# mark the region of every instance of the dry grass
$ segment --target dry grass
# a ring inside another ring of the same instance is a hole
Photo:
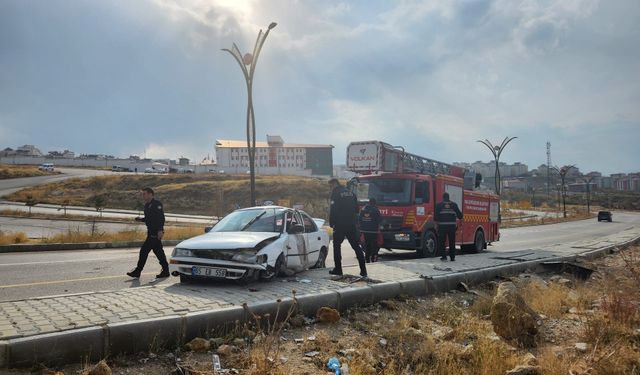
[[[6,232],[0,231],[0,245],[4,245],[19,244],[28,242],[28,238],[24,232]]]
[[[82,231],[76,228],[67,230],[66,232],[38,239],[29,239],[24,232],[13,233],[9,232],[0,232],[0,245],[18,244],[25,243],[71,243],[94,242],[118,242],[141,241],[146,238],[146,229],[141,228],[137,229],[114,232],[102,232],[98,230],[92,232]],[[183,227],[174,227],[170,226],[165,228],[165,234],[162,240],[184,240],[204,233],[204,227],[195,226]]]
[[[524,219],[511,220],[503,221],[501,224],[501,228],[508,228],[525,226],[538,225],[551,224],[565,222],[595,218],[597,215],[592,213],[588,214],[582,211],[567,211],[567,218],[561,217],[535,217]]]
[[[61,204],[66,200],[70,206],[93,206],[94,197],[101,196],[105,198],[107,208],[133,209],[137,210],[141,207],[140,188],[147,186],[153,187],[157,198],[163,202],[166,212],[222,216],[233,210],[236,204],[245,207],[249,205],[249,177],[244,175],[225,175],[186,174],[182,175],[129,175],[103,176],[84,179],[75,178],[56,183],[42,185],[18,191],[8,196],[9,200],[23,202],[30,196],[41,203]],[[329,189],[325,181],[313,178],[284,176],[256,176],[257,201],[269,200],[278,203],[301,204],[307,212],[316,217],[327,217]]]
[[[61,172],[48,172],[39,170],[37,166],[19,165],[0,164],[0,180],[6,179],[27,177],[42,176],[49,175],[58,174]]]
[[[0,216],[24,218],[28,217],[28,218],[52,220],[72,220],[85,221],[96,220],[96,222],[116,222],[131,223],[133,219],[132,218],[110,217],[105,217],[84,215],[80,215],[62,214],[64,215],[33,212],[31,214],[27,211],[15,209],[2,209],[0,212]],[[59,209],[61,212],[63,209]]]
[[[146,229],[142,228],[138,229],[115,232],[99,232],[97,231],[93,233],[76,230],[70,230],[65,233],[42,239],[43,243],[67,243],[90,242],[109,242],[138,241],[146,239]],[[182,240],[199,235],[204,233],[204,227],[192,226],[190,227],[166,227],[163,240]]]
[[[539,281],[531,281],[521,292],[523,298],[532,309],[537,312],[545,315],[551,318],[558,318],[568,311],[570,307],[577,305],[577,295],[569,292],[572,290],[567,287],[556,283],[545,284]]]

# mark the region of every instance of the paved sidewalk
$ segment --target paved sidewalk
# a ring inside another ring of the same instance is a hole
[[[290,298],[294,289],[297,297],[320,295],[324,293],[339,292],[348,294],[349,290],[365,286],[365,281],[353,284],[331,280],[326,269],[303,272],[292,278],[284,278],[268,283],[255,283],[244,287],[231,283],[207,283],[162,285],[141,287],[124,290],[44,297],[0,303],[0,340],[5,340],[116,323],[185,315],[189,313],[225,309],[246,303],[250,305]],[[512,265],[558,259],[629,242],[640,238],[640,229],[633,228],[595,241],[583,241],[542,248],[536,248],[510,252],[484,252],[480,254],[466,254],[458,256],[455,262],[442,262],[437,258],[417,259],[377,263],[368,265],[369,275],[373,281],[369,284],[431,279],[449,275],[471,274],[476,270],[491,269],[508,270]],[[345,267],[345,273],[357,274],[359,270],[355,267]]]

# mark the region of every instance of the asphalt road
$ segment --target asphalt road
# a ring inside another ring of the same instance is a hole
[[[155,257],[151,253],[146,267],[140,280],[132,280],[124,274],[134,267],[137,259],[138,248],[109,250],[42,252],[25,254],[21,253],[0,254],[0,301],[14,300],[33,297],[106,290],[115,290],[148,285],[160,269]],[[640,227],[640,214],[614,212],[614,223],[599,223],[594,219],[565,223],[530,227],[503,229],[501,241],[490,247],[489,251],[500,252],[526,249],[599,237],[622,231],[631,227]],[[414,252],[397,251],[390,253],[382,250],[382,261],[390,261],[415,258]],[[356,264],[353,252],[346,241],[342,245],[343,261],[345,265]],[[176,283],[178,279],[173,277],[158,282],[163,283]],[[333,266],[331,250],[327,266]],[[173,248],[166,248],[165,252],[169,255]],[[223,287],[225,283],[216,283]],[[197,284],[190,286],[197,289]]]

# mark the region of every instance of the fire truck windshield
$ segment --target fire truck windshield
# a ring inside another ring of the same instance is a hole
[[[370,179],[361,179],[357,186],[357,197],[360,202],[367,202],[371,198],[375,198],[378,205],[406,205],[410,203],[411,195],[411,187],[412,181],[408,179],[395,179],[374,178]]]

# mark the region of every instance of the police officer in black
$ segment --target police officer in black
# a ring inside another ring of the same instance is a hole
[[[435,220],[438,226],[438,252],[441,256],[441,260],[447,260],[445,249],[445,238],[448,238],[449,246],[449,254],[451,262],[455,260],[455,237],[457,225],[456,219],[462,219],[462,214],[456,203],[449,200],[450,199],[449,194],[445,192],[443,195],[443,201],[437,204],[435,210]]]
[[[364,239],[365,255],[365,259],[366,263],[372,262],[376,262],[378,258],[378,252],[379,248],[378,243],[378,235],[381,218],[380,212],[376,205],[376,198],[370,198],[369,203],[360,210],[359,217],[360,231],[363,235]]]
[[[356,195],[341,185],[337,179],[334,178],[329,181],[330,188],[332,189],[331,198],[329,223],[333,231],[333,247],[335,267],[329,273],[335,275],[342,275],[341,250],[341,245],[345,238],[345,236],[356,254],[360,268],[360,275],[367,278],[367,273],[364,255],[358,240],[358,233],[356,225],[358,208]]]
[[[164,278],[169,277],[169,272],[167,260],[161,242],[164,232],[163,227],[165,222],[165,218],[162,203],[154,198],[154,191],[149,187],[142,188],[142,197],[145,202],[144,209],[144,217],[137,217],[134,219],[145,223],[147,227],[147,237],[140,250],[137,267],[126,274],[134,278],[139,278],[147,260],[149,253],[152,249],[162,268],[161,274],[156,275],[156,278]]]

